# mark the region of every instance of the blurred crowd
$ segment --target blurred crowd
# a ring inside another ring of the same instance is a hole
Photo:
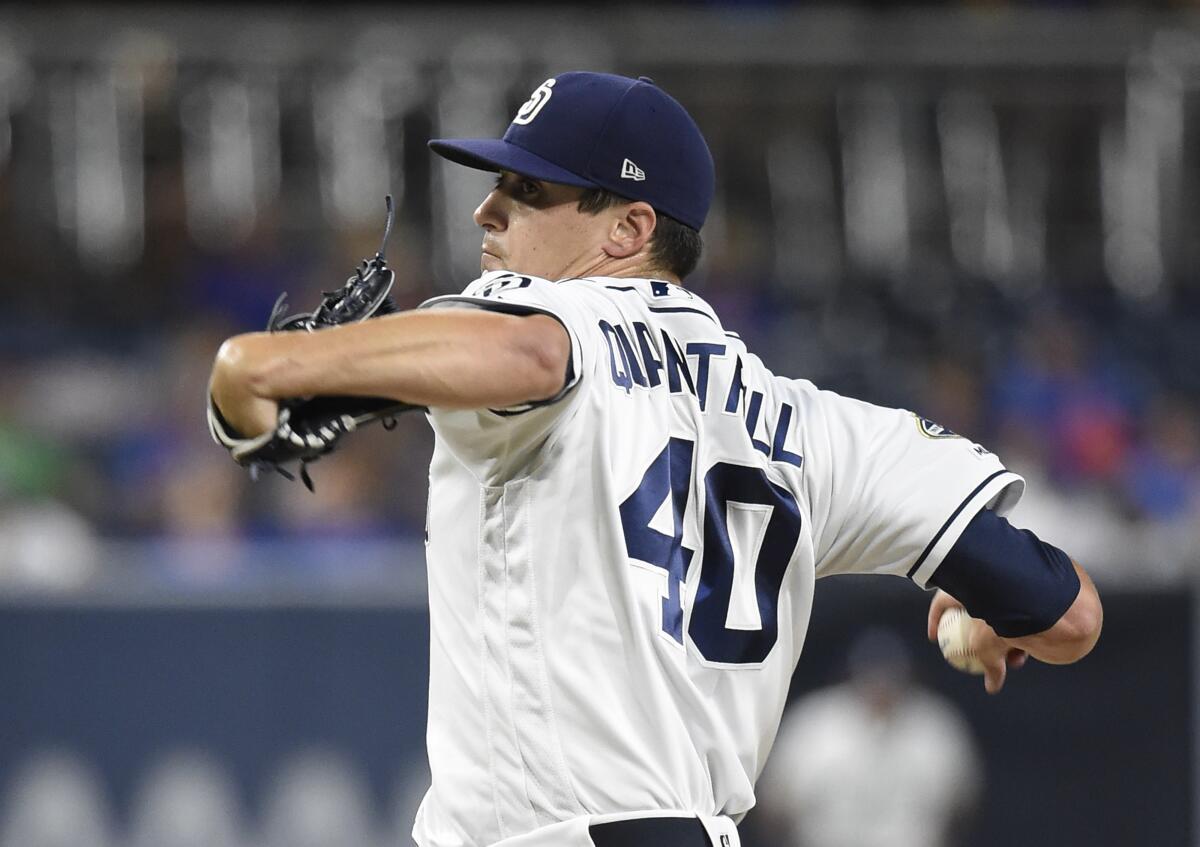
[[[312,303],[378,247],[386,191],[399,195],[401,216],[389,251],[403,308],[469,283],[476,239],[469,213],[488,187],[487,176],[444,175],[429,161],[423,142],[436,133],[496,132],[546,65],[511,61],[436,68],[415,64],[400,96],[390,64],[344,76],[304,66],[271,75],[183,63],[167,38],[138,32],[119,39],[120,81],[80,65],[4,62],[4,47],[20,43],[0,30],[0,476],[0,582],[74,586],[111,564],[111,541],[173,539],[211,545],[279,539],[421,539],[431,435],[419,414],[404,416],[395,432],[363,432],[313,468],[315,495],[275,477],[253,484],[209,439],[203,416],[207,371],[223,337],[261,328],[281,290],[296,309]],[[990,448],[1030,483],[1014,518],[1084,558],[1101,580],[1173,579],[1197,565],[1194,542],[1200,522],[1200,307],[1186,218],[1173,228],[1112,205],[1111,176],[1194,185],[1197,163],[1181,152],[1170,171],[1146,171],[1133,127],[1143,90],[1129,87],[1128,115],[1087,102],[1043,101],[1045,86],[1033,75],[999,91],[996,108],[935,81],[918,96],[892,75],[868,85],[797,73],[760,87],[752,71],[711,86],[715,69],[698,60],[696,69],[648,68],[695,111],[715,150],[719,178],[717,208],[705,231],[707,255],[691,284],[776,372],[878,403],[911,409]],[[214,554],[186,560],[206,579],[237,575],[236,558]],[[1083,79],[1080,89],[1121,104],[1128,91],[1121,75]],[[1164,252],[1137,252],[1149,220]],[[1193,210],[1195,198],[1153,193],[1154,202]],[[1114,126],[1126,126],[1121,155],[1107,140]],[[345,121],[368,121],[359,134],[338,134]]]
[[[148,283],[171,289],[173,306],[136,319],[120,313],[145,308],[136,282],[109,284],[103,305],[61,304],[9,314],[0,379],[4,399],[0,420],[0,571],[53,581],[83,566],[91,538],[421,537],[431,436],[420,414],[405,416],[395,432],[369,431],[347,441],[342,451],[314,466],[315,495],[278,477],[254,483],[210,441],[203,418],[206,374],[223,337],[259,327],[278,291],[288,289],[294,303],[314,302],[320,290],[338,284],[352,260],[346,252],[324,258],[275,238],[236,255],[213,257],[182,251]],[[1186,302],[1138,313],[1059,294],[1014,304],[965,279],[954,297],[931,314],[905,290],[851,283],[828,302],[814,304],[781,297],[769,279],[710,275],[695,286],[777,373],[812,379],[823,387],[918,412],[990,448],[1029,481],[1026,502],[1015,515],[1093,564],[1102,577],[1120,578],[1128,569],[1170,575],[1190,562],[1200,509],[1200,418],[1197,414],[1197,317]],[[402,304],[413,305],[438,291],[398,248]],[[62,278],[53,274],[8,280],[34,300]],[[0,181],[0,214],[13,215],[15,205]]]
[[[168,307],[147,308],[138,280],[125,280],[104,292],[104,304],[52,306],[49,314],[23,309],[17,326],[4,333],[8,347],[0,372],[5,400],[0,423],[0,573],[37,584],[85,582],[104,559],[99,541],[174,539],[199,542],[218,552],[220,543],[239,540],[419,539],[423,533],[427,461],[432,441],[422,418],[410,414],[390,433],[378,428],[348,440],[337,456],[314,465],[315,495],[277,476],[256,483],[211,442],[204,417],[207,374],[221,341],[233,333],[261,329],[276,295],[287,289],[295,308],[314,307],[322,292],[340,285],[357,258],[333,266],[307,256],[305,247],[271,241],[269,247],[223,256],[186,255],[173,257],[171,266],[148,272],[144,285],[161,287],[158,297],[175,301]],[[225,576],[238,558],[218,555],[186,563],[201,580]],[[423,298],[401,290],[399,300],[410,307]]]

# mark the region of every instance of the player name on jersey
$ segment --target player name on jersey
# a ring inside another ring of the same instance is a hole
[[[728,345],[710,342],[693,342],[681,344],[664,329],[660,330],[662,356],[657,355],[654,333],[646,324],[634,320],[631,325],[637,346],[622,327],[600,319],[598,326],[608,345],[610,372],[612,382],[628,394],[635,386],[649,390],[664,390],[680,395],[687,393],[696,398],[701,412],[707,414],[713,359],[727,357]],[[795,410],[788,404],[782,402],[774,427],[768,427],[769,444],[756,437],[765,393],[744,384],[742,359],[739,354],[728,386],[717,386],[717,396],[725,396],[723,411],[729,414],[742,414],[753,447],[774,462],[782,462],[801,467],[804,457],[784,449]],[[694,375],[689,364],[689,356],[696,359]]]

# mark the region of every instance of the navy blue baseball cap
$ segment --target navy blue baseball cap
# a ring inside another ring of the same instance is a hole
[[[655,209],[698,231],[704,223],[713,196],[715,179],[713,160],[701,131],[682,106],[647,78],[633,79],[611,74],[570,71],[544,81],[521,107],[501,139],[434,139],[428,147],[448,160],[473,168],[492,171],[508,170],[533,179],[591,188],[603,188],[624,197],[649,203]]]

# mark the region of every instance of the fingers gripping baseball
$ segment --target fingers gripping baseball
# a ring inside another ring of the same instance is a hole
[[[963,608],[962,604],[944,591],[938,590],[935,594],[929,608],[927,624],[927,639],[936,643],[938,626],[944,613],[952,608]]]
[[[1009,668],[1020,668],[1028,660],[1025,651],[1012,646],[995,632],[985,621],[969,617],[960,603],[944,591],[939,590],[931,603],[927,623],[927,636],[929,640],[938,642],[947,660],[965,672],[978,673],[982,670],[986,691],[990,694],[998,693],[1004,686]],[[951,623],[947,615],[955,616],[954,626],[942,626],[944,617],[947,624]]]

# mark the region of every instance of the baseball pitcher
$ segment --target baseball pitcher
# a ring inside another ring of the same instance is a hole
[[[433,780],[414,826],[421,847],[704,847],[736,847],[736,823],[754,804],[754,785],[773,742],[808,624],[815,578],[836,573],[893,574],[938,591],[930,610],[931,635],[943,612],[964,606],[975,621],[968,640],[992,693],[1027,655],[1049,663],[1072,663],[1089,652],[1099,635],[1102,608],[1090,579],[1065,553],[1005,521],[1025,483],[988,450],[908,411],[874,407],[771,372],[684,282],[699,260],[702,228],[714,190],[714,163],[701,132],[682,106],[649,80],[575,71],[539,84],[500,139],[432,140],[432,151],[462,165],[497,173],[495,185],[473,214],[482,232],[480,276],[457,295],[433,298],[414,311],[383,315],[370,306],[344,322],[238,336],[222,345],[212,373],[210,418],[216,436],[241,462],[276,462],[288,443],[325,452],[354,427],[364,401],[372,408],[424,407],[437,437],[430,472],[428,551],[431,667],[427,742]],[[303,421],[313,398],[333,398],[315,423]]]

